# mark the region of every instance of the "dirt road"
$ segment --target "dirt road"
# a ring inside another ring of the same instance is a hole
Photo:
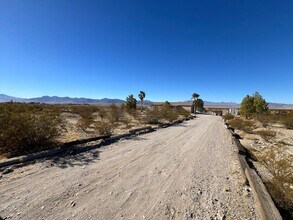
[[[110,145],[106,147],[66,158],[55,158],[16,169],[11,173],[2,176],[0,180],[0,214],[1,218],[22,219],[193,219],[258,219],[251,191],[244,186],[236,156],[236,148],[232,144],[230,135],[225,128],[221,118],[216,116],[207,116],[203,115],[194,120],[188,121],[176,126],[163,129],[128,140],[124,140]]]

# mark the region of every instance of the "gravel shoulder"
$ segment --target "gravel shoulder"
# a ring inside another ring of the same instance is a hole
[[[123,140],[105,147],[77,155],[64,158],[54,158],[19,168],[13,172],[2,176],[0,180],[0,217],[11,219],[193,219],[258,219],[252,194],[249,188],[244,186],[237,157],[236,148],[232,143],[230,134],[224,125],[220,117],[201,115],[197,119],[184,122],[176,126],[166,128],[128,140]]]

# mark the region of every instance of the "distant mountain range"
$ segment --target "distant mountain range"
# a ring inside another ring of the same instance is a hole
[[[33,102],[37,103],[58,104],[105,104],[103,105],[110,104],[121,104],[125,102],[124,100],[118,99],[113,99],[105,98],[101,99],[79,98],[64,97],[52,96],[45,96],[34,98],[22,98],[9,96],[4,94],[0,94],[0,102],[8,102],[12,101],[17,102],[27,102],[25,103]],[[240,105],[239,103],[231,102],[216,102],[204,101],[206,107],[207,106],[214,106],[235,107],[239,107]],[[293,104],[271,103],[269,103],[269,108],[286,109],[293,109]],[[144,104],[146,105],[150,105],[154,102],[145,99]],[[183,102],[176,102],[177,104],[182,103],[190,103],[190,105],[192,101],[185,101]]]
[[[37,103],[58,104],[121,104],[125,102],[124,100],[118,99],[112,99],[106,98],[100,99],[80,98],[63,97],[53,96],[45,96],[34,98],[22,98],[9,96],[4,94],[0,94],[0,102],[11,102],[9,101],[17,102],[25,102],[27,103],[32,102]],[[144,103],[148,105],[149,104],[153,103],[145,99]]]

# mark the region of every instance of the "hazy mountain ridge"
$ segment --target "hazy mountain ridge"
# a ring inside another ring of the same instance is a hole
[[[5,94],[0,94],[0,102],[10,102],[11,100],[15,102],[34,102],[52,104],[120,104],[125,103],[125,101],[120,99],[115,99],[105,98],[101,99],[81,98],[62,97],[56,96],[45,96],[33,98],[21,98],[17,97],[9,96]],[[205,106],[220,106],[235,107],[239,107],[240,105],[239,103],[231,102],[216,102],[204,101]],[[269,103],[269,108],[291,109],[293,108],[293,104],[273,103]],[[154,102],[148,100],[144,100],[144,104],[146,105],[150,105]],[[189,100],[184,102],[193,102]]]
[[[33,102],[38,103],[57,104],[121,104],[125,102],[124,100],[118,99],[113,99],[105,98],[101,99],[81,98],[62,97],[54,96],[45,96],[33,98],[21,98],[10,96],[4,94],[0,94],[0,102],[8,102],[12,101],[17,102]],[[144,103],[147,104],[153,103],[145,99]]]

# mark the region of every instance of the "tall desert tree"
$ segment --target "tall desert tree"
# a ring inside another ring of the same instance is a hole
[[[193,101],[194,113],[196,113],[196,108],[195,103],[197,99],[198,99],[200,95],[196,93],[193,93],[192,96]]]
[[[268,104],[262,96],[257,92],[256,91],[253,95],[254,101],[254,105],[255,113],[258,114],[262,114],[266,112],[267,112],[268,108]]]
[[[146,95],[144,91],[140,91],[140,94],[139,92],[138,96],[141,102],[141,111],[142,113],[143,101]]]
[[[197,111],[202,112],[204,109],[204,101],[202,99],[198,99],[194,101],[194,106]]]
[[[250,117],[255,111],[254,110],[254,100],[253,96],[247,95],[248,96],[244,97],[241,103],[240,110],[240,112],[243,116],[244,114],[246,118]]]
[[[126,98],[126,102],[125,104],[126,108],[130,110],[135,109],[136,109],[137,103],[137,101],[132,94],[130,95]]]
[[[246,118],[250,117],[254,114],[262,114],[268,111],[268,104],[258,92],[255,92],[252,96],[246,95],[248,96],[244,97],[241,103],[240,110],[240,112],[243,116],[244,114]]]

